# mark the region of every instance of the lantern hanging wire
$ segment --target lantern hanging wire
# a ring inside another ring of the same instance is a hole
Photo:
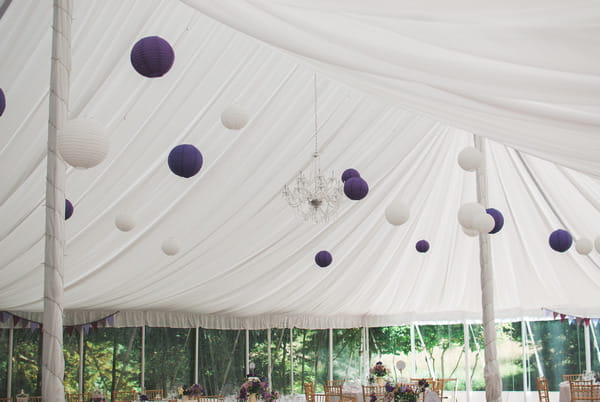
[[[300,217],[309,222],[316,223],[322,223],[331,220],[337,212],[342,191],[341,183],[334,173],[329,176],[322,175],[320,168],[320,154],[318,150],[318,128],[317,111],[318,107],[317,84],[317,78],[315,73],[313,77],[314,95],[314,150],[311,164],[312,170],[311,174],[306,175],[302,172],[290,183],[284,186],[282,193],[284,198]]]

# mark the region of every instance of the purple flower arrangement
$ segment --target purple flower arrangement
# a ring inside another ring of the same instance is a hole
[[[193,384],[192,386],[188,387],[184,386],[183,389],[183,395],[196,396],[203,396],[205,391],[202,385],[198,384]]]
[[[414,388],[413,386],[399,383],[394,386],[393,387],[390,383],[386,384],[386,389],[387,393],[385,399],[389,402],[393,401],[396,402],[400,401],[415,402],[417,401],[419,394],[423,391],[418,387]],[[421,389],[424,390],[424,388]]]
[[[144,394],[141,394],[140,396],[140,400],[143,401],[148,401],[148,396]]]
[[[246,381],[241,385],[239,395],[239,399],[247,400],[250,394],[254,394],[265,401],[269,402],[274,401],[280,398],[279,392],[275,391],[269,391],[269,384],[265,382],[263,378],[253,378]]]

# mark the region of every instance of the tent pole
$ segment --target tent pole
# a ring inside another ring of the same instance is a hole
[[[290,379],[291,391],[291,395],[294,395],[294,356],[293,329],[294,328],[290,327]]]
[[[591,364],[591,350],[589,325],[584,325],[584,334],[585,350],[586,368],[586,372],[590,372],[592,371]]]
[[[199,357],[199,329],[197,326],[195,329],[195,350],[194,371],[194,384],[199,384],[198,377]]]
[[[250,370],[249,351],[249,331],[247,328],[245,331],[245,361],[246,373],[254,377],[254,373],[251,373]]]
[[[414,322],[411,322],[410,326],[410,330],[411,352],[410,351],[411,358],[411,376],[412,378],[416,377],[416,343],[415,339]]]
[[[63,270],[65,238],[64,234],[65,220],[65,164],[57,153],[57,133],[62,127],[68,116],[69,79],[71,64],[71,20],[72,0],[54,0],[52,32],[52,48],[49,105],[47,159],[45,238],[44,279],[43,347],[42,354],[42,400],[49,402],[64,401],[63,310],[64,286]]]
[[[268,362],[268,366],[267,370],[268,374],[268,378],[269,390],[273,392],[272,379],[272,351],[271,349],[272,337],[271,329],[270,326],[267,330],[267,346]]]
[[[84,361],[84,332],[82,328],[80,328],[79,333],[79,354],[80,358],[79,365],[79,393],[83,393],[84,391],[83,377]]]
[[[140,379],[142,392],[144,389],[145,391],[145,326],[144,324],[141,328],[141,374],[140,372],[141,377]]]
[[[485,359],[485,364],[484,375],[486,387],[486,401],[492,402],[501,401],[502,393],[502,382],[497,359],[496,336],[494,304],[494,292],[493,270],[491,258],[491,248],[488,233],[479,234],[481,278],[482,302],[482,317],[485,345],[484,349]],[[476,170],[477,198],[479,203],[486,207],[488,206],[488,196],[485,150],[484,142],[482,138],[475,135],[474,138],[475,146],[484,156],[482,166]]]
[[[524,320],[521,320],[521,326],[522,348],[522,361],[523,375],[523,392],[524,402],[527,402],[528,381],[527,380],[528,367],[528,362],[527,355],[528,349],[527,334]],[[543,376],[539,373],[540,368],[538,365],[538,376]]]
[[[333,329],[329,327],[329,380],[332,381],[333,379]]]
[[[465,381],[466,401],[470,402],[471,383],[470,370],[470,347],[469,328],[469,324],[464,319],[463,324],[464,350],[465,356]]]
[[[14,332],[13,328],[9,328],[8,351],[8,356],[7,379],[7,385],[6,392],[7,390],[6,397],[11,398],[12,373],[13,351],[13,332]]]

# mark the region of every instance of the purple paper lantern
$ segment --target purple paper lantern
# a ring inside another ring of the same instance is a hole
[[[68,220],[72,215],[74,211],[74,208],[71,202],[67,199],[65,199],[65,220]]]
[[[353,177],[360,177],[360,175],[358,171],[354,169],[350,168],[348,169],[346,169],[342,174],[341,179],[344,183],[349,179]]]
[[[559,229],[551,233],[549,239],[549,243],[551,248],[558,252],[564,252],[568,250],[571,246],[573,241],[572,237],[569,232]]]
[[[157,36],[150,36],[141,39],[133,46],[130,57],[132,65],[138,73],[149,78],[160,77],[167,73],[173,65],[174,59],[174,51],[167,41]]]
[[[419,240],[416,244],[416,249],[418,252],[423,253],[427,252],[429,250],[430,246],[429,242],[425,240]]]
[[[360,177],[350,177],[344,184],[344,192],[347,197],[352,200],[360,200],[364,198],[368,193],[369,189],[368,185],[366,181]]]
[[[6,106],[6,102],[5,95],[2,89],[0,87],[0,116],[2,116]]]
[[[330,265],[332,261],[332,255],[327,251],[323,250],[318,252],[315,256],[315,261],[318,266],[322,267],[326,267]]]
[[[187,178],[194,176],[201,169],[203,162],[203,157],[199,150],[194,146],[190,144],[182,144],[173,148],[170,153],[168,159],[168,163],[169,167],[173,173],[179,176]]]
[[[493,234],[499,232],[503,227],[504,223],[504,219],[502,213],[496,209],[492,208],[489,208],[485,211],[494,218],[495,223],[494,228],[488,233]]]

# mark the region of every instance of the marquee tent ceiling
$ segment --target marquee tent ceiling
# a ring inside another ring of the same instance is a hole
[[[456,214],[463,203],[476,201],[475,174],[463,171],[456,162],[458,152],[473,144],[474,133],[484,137],[490,205],[504,212],[505,229],[491,237],[497,318],[544,317],[543,308],[588,317],[600,316],[600,254],[557,253],[548,246],[549,233],[562,227],[578,238],[600,236],[600,57],[600,3],[592,1],[500,2],[482,8],[467,1],[452,2],[456,9],[432,0],[417,6],[388,1],[157,1],[74,1],[69,117],[91,117],[109,128],[111,148],[106,160],[89,170],[67,169],[65,192],[76,208],[67,223],[64,274],[66,323],[117,311],[116,325],[204,326],[221,328],[308,327],[316,328],[391,325],[415,321],[478,320],[481,316],[478,240],[462,233]],[[44,209],[52,3],[33,1],[12,1],[0,21],[0,84],[8,103],[0,121],[0,222],[0,310],[31,314],[43,309]],[[297,217],[281,196],[281,188],[310,166],[313,147],[313,71],[318,71],[319,148],[324,172],[356,168],[369,183],[370,193],[361,202],[344,198],[335,220],[315,226]],[[129,53],[137,39],[154,34],[169,40],[176,53],[175,63],[169,74],[155,80],[142,77],[130,66]],[[182,143],[195,144],[205,158],[200,174],[186,180],[171,173],[166,162],[171,148]],[[220,122],[221,112],[231,104],[241,105],[252,118],[240,131],[226,129]],[[411,204],[411,219],[402,226],[391,226],[384,217],[385,208],[398,198]],[[128,233],[115,229],[115,215],[127,211],[135,216],[138,225]],[[176,237],[182,250],[171,258],[160,251],[163,240]],[[333,254],[332,266],[321,269],[314,264],[314,253],[325,249]],[[428,253],[417,253],[414,244],[424,238],[432,244]]]

